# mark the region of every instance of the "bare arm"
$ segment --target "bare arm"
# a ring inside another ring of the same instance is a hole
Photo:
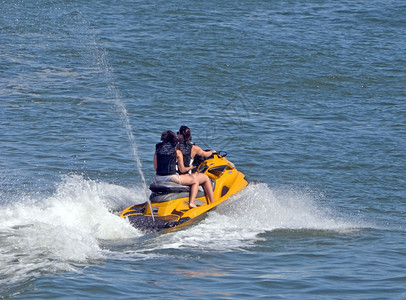
[[[157,168],[157,156],[155,152],[154,157],[153,163],[154,165],[154,169],[156,172]]]
[[[214,150],[210,150],[206,151],[202,150],[199,146],[193,145],[192,150],[192,157],[194,157],[196,155],[203,156],[201,157],[206,157],[206,158],[211,156],[215,151]]]
[[[179,170],[181,173],[185,173],[193,169],[195,167],[192,165],[188,167],[185,167],[184,164],[183,155],[181,151],[180,150],[176,150],[177,156],[177,161]]]

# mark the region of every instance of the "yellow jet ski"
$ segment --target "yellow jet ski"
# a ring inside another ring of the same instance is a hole
[[[151,192],[150,201],[140,204],[131,206],[122,211],[120,216],[128,219],[133,226],[143,231],[159,231],[173,228],[182,224],[186,225],[199,218],[198,217],[211,210],[234,194],[246,187],[248,183],[243,174],[235,168],[234,164],[225,158],[226,152],[215,153],[210,157],[206,159],[201,157],[195,158],[195,165],[198,164],[197,171],[208,175],[212,182],[215,202],[210,203],[203,190],[200,186],[195,202],[198,207],[189,209],[189,195],[190,187],[170,182],[162,183],[151,183],[150,188]]]

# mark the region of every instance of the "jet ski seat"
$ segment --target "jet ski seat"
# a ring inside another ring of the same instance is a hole
[[[190,187],[182,185],[172,182],[165,182],[163,183],[153,183],[150,185],[150,189],[152,192],[150,196],[150,202],[164,202],[179,198],[188,197],[190,192]],[[199,190],[196,197],[201,197],[205,196],[204,190],[199,185]]]
[[[152,192],[150,196],[150,202],[164,202],[179,198],[189,197],[190,191],[190,186],[185,186],[172,182],[154,183],[156,182],[150,184],[150,189]],[[205,196],[204,190],[200,185],[196,198],[203,197]],[[214,180],[213,182],[213,190],[214,188]]]
[[[154,182],[150,184],[150,189],[152,192],[161,193],[176,193],[189,192],[191,187],[187,186],[178,184],[173,182],[169,182],[157,183]]]

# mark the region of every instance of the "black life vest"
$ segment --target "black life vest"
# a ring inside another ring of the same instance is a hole
[[[156,174],[161,176],[170,175],[176,174],[176,150],[175,146],[170,143],[161,143],[163,142],[156,144],[157,167]]]
[[[178,143],[179,150],[182,152],[183,156],[184,165],[185,167],[189,167],[192,160],[191,153],[193,145],[193,143],[189,141],[185,142],[185,141]],[[180,174],[180,171],[179,172]]]

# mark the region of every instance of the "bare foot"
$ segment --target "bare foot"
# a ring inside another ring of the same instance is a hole
[[[197,204],[192,203],[189,203],[189,207],[190,209],[198,207],[195,205]]]

